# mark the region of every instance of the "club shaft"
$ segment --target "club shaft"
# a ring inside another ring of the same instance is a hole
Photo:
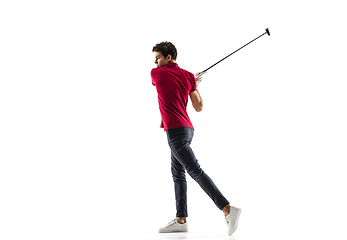
[[[266,34],[269,34],[266,32],[264,33],[251,41],[241,47],[230,54],[219,61],[203,71],[202,72],[202,73],[205,72],[216,65],[230,56],[246,46],[259,38]]]

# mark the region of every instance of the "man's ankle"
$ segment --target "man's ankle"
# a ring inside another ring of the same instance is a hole
[[[228,205],[227,206],[222,209],[222,210],[226,217],[227,216],[230,214],[231,207],[232,206]]]
[[[186,223],[186,217],[176,217],[176,218],[178,222],[178,223],[182,224]]]

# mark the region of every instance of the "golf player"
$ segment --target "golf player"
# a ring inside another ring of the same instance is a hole
[[[199,92],[197,86],[202,80],[201,74],[195,76],[191,73],[179,67],[176,61],[177,55],[177,51],[174,45],[169,42],[162,42],[155,45],[152,50],[154,53],[156,68],[152,69],[151,73],[152,83],[156,88],[158,95],[158,99],[161,116],[161,127],[166,133],[169,146],[171,150],[171,170],[174,183],[176,206],[176,218],[163,227],[159,229],[159,233],[183,232],[187,232],[188,228],[187,217],[188,217],[187,206],[187,187],[185,171],[193,178],[213,201],[218,208],[224,213],[228,228],[228,235],[233,234],[237,228],[241,209],[236,208],[229,205],[229,201],[225,198],[207,174],[201,168],[190,146],[194,133],[194,129],[186,110],[189,95],[194,109],[198,112],[202,111],[203,107],[203,101]]]

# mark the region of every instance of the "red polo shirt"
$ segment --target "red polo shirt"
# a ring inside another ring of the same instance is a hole
[[[170,63],[162,67],[152,69],[151,74],[152,80],[152,84],[155,85],[158,93],[158,97],[159,107],[161,115],[161,128],[164,128],[164,131],[175,128],[182,127],[189,127],[194,129],[186,110],[188,100],[188,96],[190,92],[196,90],[196,82],[195,78],[193,74],[185,70],[180,68],[176,63]]]

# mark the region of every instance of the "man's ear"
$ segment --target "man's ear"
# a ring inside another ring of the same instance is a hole
[[[172,57],[169,53],[166,58],[166,59],[169,63],[172,59]]]

